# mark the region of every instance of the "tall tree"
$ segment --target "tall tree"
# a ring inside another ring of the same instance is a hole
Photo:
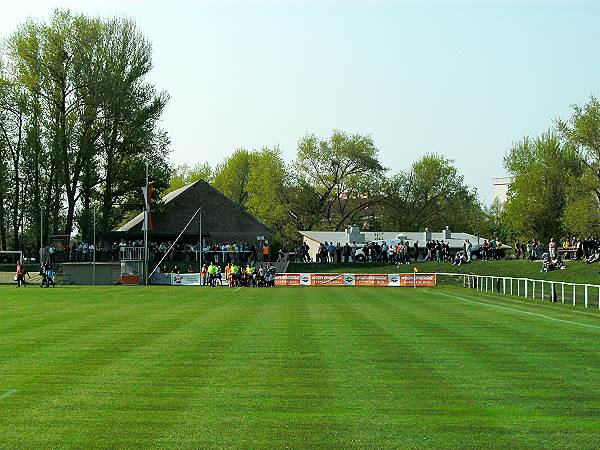
[[[578,180],[568,185],[567,202],[563,219],[563,228],[572,234],[583,236],[597,235],[600,230],[600,102],[593,95],[588,102],[583,105],[574,105],[571,117],[566,121],[560,119],[557,123],[557,128],[565,143],[575,148],[583,166],[583,174]]]
[[[476,191],[466,185],[464,178],[450,160],[437,154],[427,154],[414,163],[409,170],[401,172],[390,178],[385,187],[384,199],[379,209],[381,218],[381,225],[386,229],[404,230],[441,229],[447,226],[452,229],[476,232],[474,224],[483,217],[483,212],[478,200]]]
[[[199,180],[203,180],[209,183],[212,183],[214,176],[214,171],[210,164],[206,162],[202,163],[198,163],[192,166],[187,165],[185,164],[172,167],[170,178],[169,186],[164,193],[171,192],[188,184]]]
[[[351,135],[335,130],[328,139],[320,139],[313,135],[308,135],[301,139],[298,145],[297,157],[292,166],[295,182],[295,199],[289,203],[294,207],[291,213],[300,229],[310,230],[316,227],[320,229],[341,230],[350,224],[361,220],[369,214],[369,210],[382,200],[371,191],[378,189],[385,176],[385,171],[378,158],[379,151],[374,144],[371,137],[357,134]]]
[[[108,230],[115,226],[126,213],[141,205],[140,188],[144,183],[145,172],[144,167],[146,160],[151,164],[155,190],[157,194],[168,187],[170,169],[166,161],[169,151],[170,142],[165,132],[159,129],[158,123],[168,99],[166,92],[158,92],[154,86],[146,80],[152,68],[151,45],[132,21],[125,19],[114,19],[105,24],[103,32],[103,64],[99,84],[99,92],[102,112],[99,133],[103,177],[102,184],[102,219],[103,229]]]
[[[27,117],[26,113],[27,101],[26,94],[20,86],[5,75],[0,81],[0,138],[4,150],[10,162],[11,174],[9,181],[12,188],[10,194],[11,201],[6,203],[11,205],[10,218],[12,237],[12,248],[21,249],[20,233],[22,226],[22,208],[24,187],[23,186],[24,178],[22,173],[23,155],[23,149],[25,142],[26,123]]]
[[[255,156],[253,152],[243,149],[237,149],[234,153],[229,156],[220,164],[216,168],[213,184],[215,188],[240,205],[245,208],[248,196],[247,185],[250,175],[251,168],[253,164]]]
[[[574,148],[568,144],[563,144],[555,133],[547,132],[534,139],[526,138],[514,145],[504,159],[505,167],[514,180],[509,189],[507,201],[505,205],[506,219],[518,238],[525,239],[539,239],[546,243],[550,238],[560,239],[569,231],[564,228],[563,217],[567,203],[568,188],[582,173],[582,164]]]

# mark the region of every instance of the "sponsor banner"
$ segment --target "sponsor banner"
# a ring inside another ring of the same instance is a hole
[[[355,286],[388,286],[389,282],[388,278],[388,274],[355,274]]]
[[[172,281],[172,274],[168,273],[154,273],[150,278],[150,284],[155,285],[171,285]]]
[[[172,285],[183,286],[185,285],[190,286],[199,286],[201,283],[201,274],[186,273],[184,274],[172,274]]]
[[[301,273],[300,276],[300,285],[311,285],[311,274],[309,273]]]
[[[400,278],[399,274],[388,274],[388,286],[393,286],[397,287],[400,286]]]
[[[355,275],[353,274],[344,274],[344,286],[354,286],[355,284]]]
[[[275,274],[275,286],[295,286],[301,284],[301,273],[283,273],[281,274]]]
[[[340,286],[344,285],[344,274],[338,274],[331,273],[327,274],[311,274],[311,285],[316,286]]]
[[[141,279],[140,275],[122,275],[121,277],[121,281],[122,285],[131,286],[139,286],[141,283]]]
[[[418,274],[400,274],[400,281],[399,279],[400,286],[436,286],[436,274]]]

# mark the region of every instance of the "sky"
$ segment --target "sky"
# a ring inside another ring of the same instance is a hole
[[[257,149],[266,146],[279,146],[287,162],[294,158],[298,140],[309,132],[325,139],[334,130],[371,135],[390,174],[406,169],[423,154],[435,152],[453,160],[469,185],[476,187],[484,204],[493,201],[492,177],[504,177],[503,156],[519,139],[546,131],[557,118],[569,118],[572,105],[586,102],[590,95],[600,96],[600,26],[600,2],[579,0],[446,0],[396,1],[308,0],[186,1],[94,0],[48,1],[23,0],[3,3],[0,16],[0,37],[5,38],[26,18],[47,19],[56,7],[101,17],[124,16],[134,19],[153,46],[154,67],[149,80],[171,96],[161,124],[172,140],[171,162],[178,164],[208,161],[214,165],[238,148]]]

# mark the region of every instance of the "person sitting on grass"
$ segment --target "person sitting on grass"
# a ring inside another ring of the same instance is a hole
[[[563,263],[560,255],[555,258],[550,259],[548,253],[545,252],[542,256],[543,261],[543,265],[541,271],[542,272],[546,272],[554,270],[563,270],[567,267]]]
[[[456,254],[452,263],[452,266],[459,266],[464,263],[468,262],[465,253],[462,251],[458,251]]]
[[[600,252],[597,248],[586,260],[586,263],[589,264],[595,263],[600,261]]]

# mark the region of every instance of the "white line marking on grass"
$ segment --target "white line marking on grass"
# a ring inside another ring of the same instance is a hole
[[[10,389],[6,391],[1,393],[0,394],[0,400],[1,400],[5,399],[17,393],[17,390],[15,389]]]
[[[487,306],[510,311],[532,316],[543,318],[548,320],[566,323],[600,330],[600,326],[593,325],[576,322],[544,315],[503,306],[499,305],[491,304],[484,301],[480,301],[467,299],[459,296],[453,295],[437,292],[438,294],[466,302],[480,305]]]
[[[236,292],[240,290],[242,288],[240,287],[239,287],[235,289],[234,288],[234,292]]]

